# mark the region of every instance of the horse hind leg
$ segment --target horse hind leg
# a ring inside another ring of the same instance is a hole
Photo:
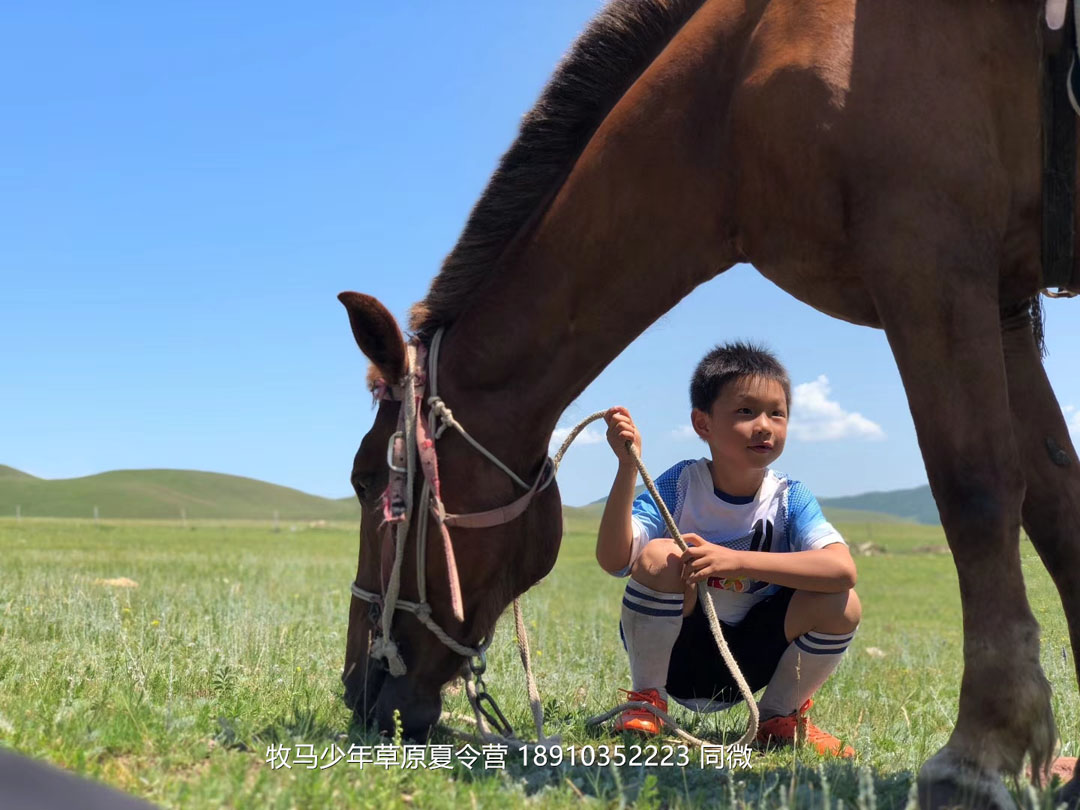
[[[960,806],[1002,810],[1015,806],[1000,773],[1019,774],[1027,755],[1038,764],[1048,760],[1055,738],[1049,686],[1039,663],[1039,628],[1026,599],[1019,554],[1020,515],[1024,482],[1010,415],[996,291],[996,263],[986,234],[970,232],[970,224],[939,215],[918,233],[933,234],[936,239],[910,240],[911,211],[935,211],[934,200],[897,198],[895,215],[867,224],[870,230],[859,234],[866,280],[903,379],[926,468],[958,574],[963,615],[964,665],[956,726],[945,746],[922,767],[918,778],[919,802],[923,810]]]
[[[1080,666],[1080,466],[1063,416],[1043,367],[1027,307],[1003,322],[1003,337],[1013,430],[1018,442],[1022,466],[1027,486],[1022,509],[1023,526],[1056,585],[1064,607],[1075,664]],[[1058,800],[1073,808],[1080,804],[1080,774],[1075,774],[1059,794]]]

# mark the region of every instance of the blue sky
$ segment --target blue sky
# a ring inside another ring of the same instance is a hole
[[[543,4],[485,3],[316,4],[25,4],[7,9],[0,53],[0,102],[6,114],[0,146],[0,462],[51,479],[125,468],[189,468],[252,476],[326,496],[346,496],[352,454],[373,417],[364,387],[365,362],[354,345],[336,293],[351,288],[378,296],[399,318],[425,291],[492,170],[558,59],[598,7],[594,0],[549,0]],[[899,379],[882,333],[835,321],[794,300],[747,267],[737,267],[696,291],[624,352],[563,416],[560,426],[613,403],[630,407],[644,434],[646,462],[656,474],[678,459],[700,456],[705,447],[688,435],[687,379],[699,357],[715,343],[741,337],[764,341],[781,355],[798,389],[788,448],[777,465],[825,496],[919,485],[926,480]],[[1080,303],[1048,302],[1048,370],[1063,405],[1080,407],[1080,382],[1069,370],[1069,353],[1080,350]],[[559,475],[565,501],[577,505],[605,495],[616,464],[605,443],[572,448]]]

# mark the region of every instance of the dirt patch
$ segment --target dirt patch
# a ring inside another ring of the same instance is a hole
[[[1063,783],[1071,780],[1076,766],[1077,761],[1077,757],[1057,757],[1051,765],[1051,771],[1050,775],[1051,783],[1057,778]],[[1029,766],[1028,774],[1031,778],[1031,771]]]
[[[139,587],[139,583],[126,577],[118,577],[120,578],[98,579],[93,580],[93,584],[120,588],[135,588]]]

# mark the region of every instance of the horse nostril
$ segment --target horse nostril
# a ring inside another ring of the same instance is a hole
[[[356,721],[367,725],[373,718],[373,714],[381,691],[385,681],[386,673],[384,669],[370,662],[365,666],[356,666],[341,677],[345,688],[343,697],[346,706],[353,710]]]

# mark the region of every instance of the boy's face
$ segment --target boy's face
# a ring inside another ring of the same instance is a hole
[[[746,377],[733,380],[724,386],[708,413],[693,408],[691,416],[695,430],[709,445],[714,463],[723,465],[733,471],[747,471],[767,468],[781,453],[786,439],[788,406],[783,387],[778,381],[757,377]]]

